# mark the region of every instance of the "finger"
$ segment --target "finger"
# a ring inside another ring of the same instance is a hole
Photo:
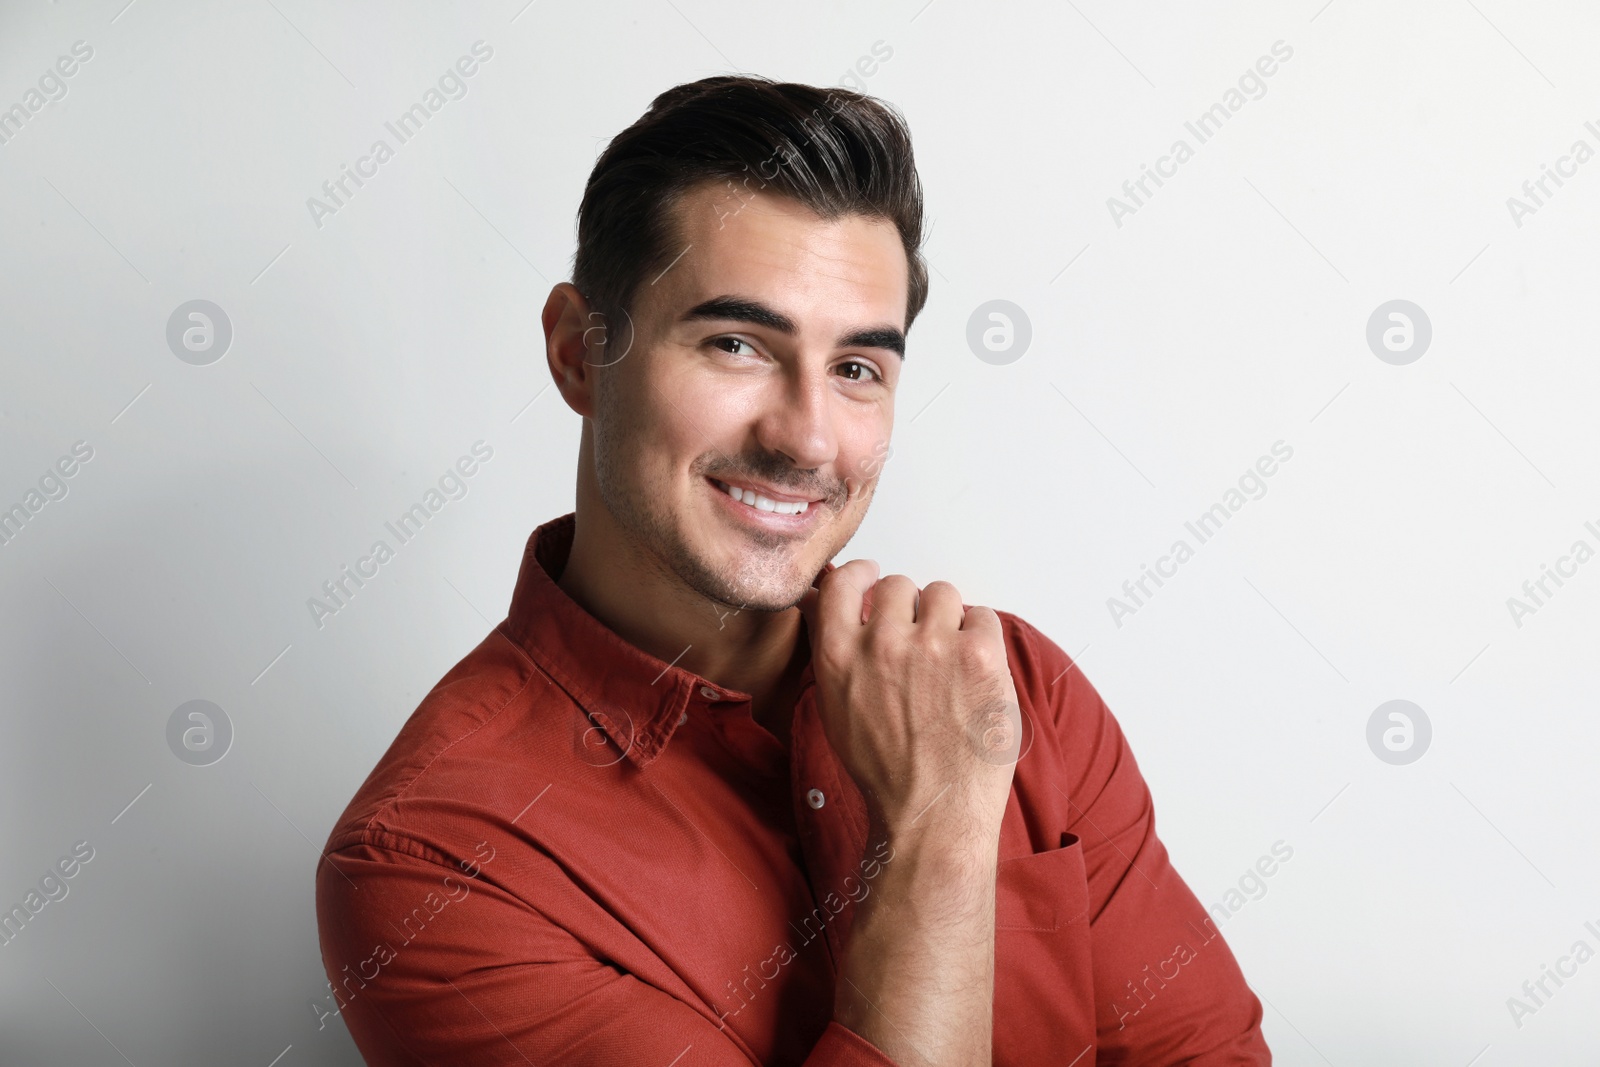
[[[859,628],[862,623],[863,598],[878,577],[879,565],[873,560],[852,560],[828,573],[819,581],[814,611],[819,634],[833,627],[844,633]]]
[[[963,632],[969,632],[990,637],[1003,648],[1004,642],[1004,631],[998,615],[993,609],[980,606],[974,606],[966,609],[960,627]]]
[[[951,583],[943,581],[935,581],[923,588],[918,601],[916,619],[917,624],[952,630],[961,629],[964,607],[959,593]]]
[[[915,583],[906,575],[896,574],[880,579],[872,589],[872,615],[897,625],[911,625],[915,619],[916,603],[919,591]]]

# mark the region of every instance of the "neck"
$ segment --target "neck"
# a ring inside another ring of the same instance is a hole
[[[634,647],[722,686],[751,694],[754,718],[786,742],[787,727],[809,651],[799,608],[770,612],[732,608],[697,593],[633,544],[594,500],[587,508],[580,494],[571,554],[556,584],[580,606]]]

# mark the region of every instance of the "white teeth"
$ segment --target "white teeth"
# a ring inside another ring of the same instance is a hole
[[[786,502],[775,501],[748,490],[718,482],[714,482],[724,491],[736,500],[761,511],[787,515],[796,515],[804,513],[810,504],[806,501]]]

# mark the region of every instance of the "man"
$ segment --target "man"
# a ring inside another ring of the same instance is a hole
[[[575,513],[541,526],[529,541],[507,619],[442,679],[402,729],[332,832],[316,883],[329,997],[312,1005],[323,1025],[337,1012],[371,1064],[919,1065],[1268,1064],[1259,1008],[1226,945],[1156,839],[1150,796],[1114,717],[1064,653],[1021,619],[965,604],[947,582],[918,586],[863,559],[831,566],[866,514],[886,454],[908,329],[926,299],[921,196],[906,128],[885,105],[848,91],[719,76],[669,90],[598,159],[582,202],[573,282],[555,286],[543,310],[549,369],[564,400],[583,419]]]

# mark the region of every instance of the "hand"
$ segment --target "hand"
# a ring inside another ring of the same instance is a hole
[[[820,717],[828,740],[862,792],[874,820],[892,832],[955,831],[954,841],[968,842],[974,834],[997,840],[1021,739],[1020,712],[998,615],[986,607],[964,608],[959,592],[947,582],[933,582],[921,591],[903,574],[878,579],[878,565],[857,559],[832,570],[801,603],[810,635]]]

